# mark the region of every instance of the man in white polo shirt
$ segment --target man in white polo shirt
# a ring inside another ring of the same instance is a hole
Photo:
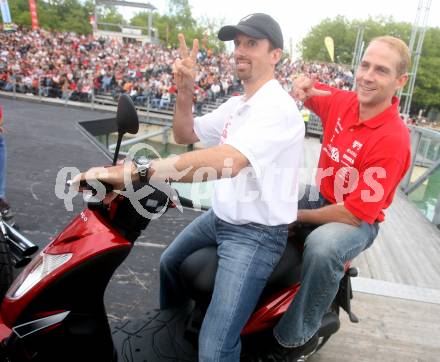
[[[283,37],[278,23],[267,14],[248,15],[235,26],[224,26],[217,36],[224,41],[233,40],[235,45],[234,56],[237,77],[243,82],[245,95],[231,98],[212,113],[193,119],[192,106],[198,42],[194,41],[192,52],[188,53],[183,35],[179,35],[181,59],[176,61],[174,69],[176,85],[178,89],[173,127],[174,137],[178,143],[192,144],[201,141],[206,148],[163,160],[154,160],[148,163],[148,171],[136,160],[132,167],[132,179],[142,181],[172,179],[176,180],[176,171],[185,175],[178,180],[184,182],[201,182],[201,174],[206,173],[205,179],[216,179],[211,209],[200,216],[184,229],[163,253],[160,262],[160,303],[162,309],[181,306],[188,302],[188,297],[180,282],[179,268],[184,259],[195,251],[207,246],[217,246],[219,260],[213,295],[202,325],[199,338],[199,361],[219,361],[238,362],[240,358],[240,333],[252,312],[267,281],[285,248],[289,224],[296,220],[299,166],[304,134],[304,124],[294,101],[274,78],[275,67],[282,55]],[[114,166],[101,171],[94,169],[94,177],[123,188],[123,166]]]
[[[233,39],[235,46],[234,56],[237,77],[243,82],[245,95],[231,98],[212,113],[193,119],[191,112],[191,101],[194,85],[192,70],[194,66],[196,43],[190,56],[183,50],[182,60],[176,63],[176,83],[179,90],[174,118],[174,135],[177,142],[189,144],[199,141],[207,148],[199,153],[204,159],[203,165],[215,167],[218,179],[215,184],[211,210],[196,219],[179,235],[162,255],[160,264],[161,278],[161,308],[183,305],[188,300],[180,282],[178,272],[182,261],[195,250],[210,245],[218,245],[219,263],[213,295],[201,328],[199,340],[199,361],[240,361],[240,333],[255,306],[268,278],[276,265],[285,247],[287,236],[287,225],[296,219],[298,172],[304,132],[304,124],[295,103],[274,78],[274,70],[281,57],[283,45],[282,33],[276,21],[266,14],[252,14],[241,20],[237,26],[225,26],[219,31],[218,38],[225,41]]]

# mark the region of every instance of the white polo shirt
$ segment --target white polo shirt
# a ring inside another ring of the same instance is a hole
[[[194,121],[194,130],[199,139],[205,147],[211,147],[226,143],[240,151],[248,160],[251,165],[241,170],[234,178],[223,178],[215,181],[212,203],[213,210],[220,219],[233,224],[243,224],[251,222],[272,226],[291,223],[296,220],[297,212],[299,172],[304,136],[304,122],[292,97],[286,93],[276,80],[270,80],[265,84],[247,101],[241,96],[231,98],[214,111],[201,117],[196,117]]]

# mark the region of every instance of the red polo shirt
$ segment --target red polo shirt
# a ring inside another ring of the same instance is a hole
[[[384,220],[384,211],[391,203],[397,187],[410,165],[410,140],[409,131],[399,115],[397,97],[393,98],[392,105],[381,113],[370,119],[359,123],[359,105],[356,93],[333,88],[322,84],[316,84],[316,88],[332,91],[330,96],[324,96],[312,97],[304,104],[321,118],[324,130],[324,135],[316,179],[316,183],[324,197],[332,203],[342,203],[353,215],[369,223],[380,222]]]

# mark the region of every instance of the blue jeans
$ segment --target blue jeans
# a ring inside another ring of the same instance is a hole
[[[209,210],[197,218],[183,230],[168,248],[162,254],[160,262],[160,303],[162,309],[184,305],[188,301],[188,297],[180,282],[179,272],[180,266],[184,259],[194,251],[207,246],[216,246],[219,259],[213,294],[202,325],[199,337],[199,361],[206,362],[210,361],[239,362],[241,348],[240,333],[254,309],[267,281],[285,248],[287,237],[287,225],[269,226],[253,223],[241,225],[233,225],[218,218],[213,211]]]
[[[357,227],[342,223],[332,222],[320,226],[313,230],[306,239],[303,260],[301,284],[299,291],[284,315],[274,329],[274,336],[283,347],[295,347],[303,345],[318,331],[323,317],[337,294],[339,283],[344,275],[344,264],[354,258],[371,245],[376,237],[379,229],[378,223],[370,224],[363,222]],[[298,209],[313,209],[322,207],[329,203],[319,193],[315,187],[308,186],[304,196],[299,202]]]
[[[0,198],[4,198],[5,196],[5,192],[6,172],[6,156],[7,158],[6,151],[6,144],[4,139],[4,135],[0,134]]]

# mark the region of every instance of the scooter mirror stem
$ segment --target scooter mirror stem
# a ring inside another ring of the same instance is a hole
[[[124,133],[120,132],[118,132],[118,138],[115,150],[113,161],[112,165],[115,166],[117,162],[120,149],[120,147]]]

